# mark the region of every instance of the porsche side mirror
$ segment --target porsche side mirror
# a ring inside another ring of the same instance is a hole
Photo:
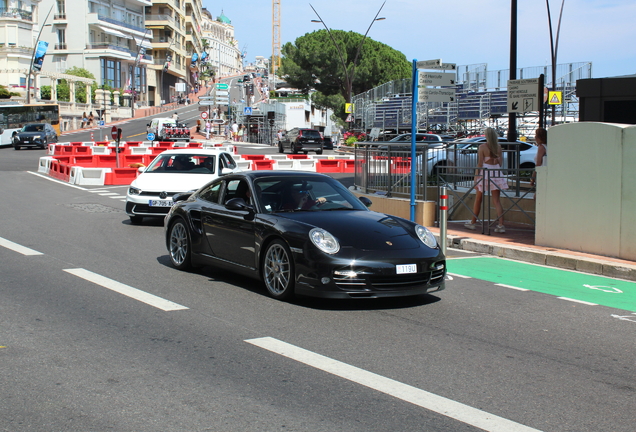
[[[250,205],[246,204],[246,203],[243,198],[233,198],[226,202],[225,208],[229,210],[236,211],[246,211],[253,212],[253,207]]]
[[[366,207],[370,207],[372,205],[372,201],[368,198],[364,196],[362,196],[358,198]]]
[[[188,192],[178,193],[173,196],[172,198],[174,203],[182,201],[189,199],[193,192],[194,191],[190,191]]]

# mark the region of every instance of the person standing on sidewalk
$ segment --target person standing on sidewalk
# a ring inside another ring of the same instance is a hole
[[[207,122],[206,120],[205,128],[206,140],[209,140],[210,138],[211,124],[209,120]]]
[[[89,112],[88,120],[88,124],[89,126],[93,126],[94,118],[93,113],[91,112]]]
[[[543,128],[538,128],[535,133],[535,141],[538,148],[537,153],[535,157],[535,167],[543,166],[547,166],[547,130]],[[536,171],[534,171],[531,178],[530,182],[533,187],[536,181]]]
[[[232,125],[232,137],[235,142],[238,141],[238,132],[239,128],[237,123],[235,121]]]
[[[505,233],[503,210],[500,200],[500,191],[508,189],[507,179],[502,176],[501,165],[503,160],[501,144],[499,144],[497,132],[492,128],[486,128],[485,135],[487,142],[480,145],[478,149],[478,161],[474,179],[476,194],[473,211],[473,216],[471,222],[465,224],[466,229],[475,230],[475,225],[481,209],[484,190],[489,190],[498,215],[498,224],[494,230],[495,233]],[[484,175],[484,169],[488,169],[487,175]]]
[[[243,142],[244,141],[245,129],[244,125],[241,125],[238,130],[238,140],[239,142]]]

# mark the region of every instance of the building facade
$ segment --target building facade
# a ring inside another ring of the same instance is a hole
[[[1,0],[0,5],[0,71],[0,85],[6,86],[10,91],[23,93],[26,89],[26,74],[21,72],[28,70],[32,59],[34,43],[39,29],[37,24],[41,0]]]
[[[203,51],[201,35],[202,29],[202,11],[201,0],[152,0],[152,6],[146,8],[146,27],[152,32],[153,48],[153,60],[149,68],[152,72],[149,76],[149,82],[150,104],[158,106],[163,102],[168,103],[187,92],[198,85],[200,70],[198,61],[193,61],[193,55],[196,54],[197,60]]]
[[[145,104],[147,100],[147,66],[152,63],[152,57],[147,51],[151,46],[150,35],[145,28],[144,8],[151,4],[149,0],[42,0],[40,7],[39,28],[43,29],[39,39],[49,42],[47,54],[41,70],[56,73],[63,73],[73,67],[86,69],[93,74],[99,87],[118,91],[123,95],[127,94],[141,104]],[[52,7],[52,14],[45,23],[47,13]],[[47,84],[46,78],[42,78],[42,84]]]
[[[202,38],[206,47],[208,66],[214,71],[216,76],[219,77],[241,74],[243,70],[243,59],[239,44],[234,35],[234,29],[229,18],[222,13],[216,20],[208,10],[203,9],[202,32]]]

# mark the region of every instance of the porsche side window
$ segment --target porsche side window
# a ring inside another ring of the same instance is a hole
[[[232,158],[232,157],[227,154],[224,153],[220,155],[221,160],[222,168],[234,169],[236,168],[236,164]]]
[[[199,194],[201,199],[212,203],[218,203],[219,198],[219,194],[221,187],[222,183],[220,181],[219,183],[213,184],[209,186]]]

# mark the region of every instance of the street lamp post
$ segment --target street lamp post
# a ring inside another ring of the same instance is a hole
[[[160,78],[161,83],[160,96],[162,100],[162,102],[165,101],[164,96],[164,73],[168,66],[169,69],[169,64],[172,60],[172,56],[173,55],[169,54],[171,48],[175,41],[175,39],[174,34],[171,41],[171,42],[166,52],[166,62],[162,68],[161,79]],[[168,60],[168,55],[170,58],[170,60]],[[163,105],[163,103],[160,104]]]
[[[557,57],[558,45],[560,30],[562,16],[564,5],[565,0],[562,1],[557,27],[556,35],[556,39],[553,37],[552,22],[551,18],[549,0],[546,0],[547,11],[550,36],[551,50],[552,74],[552,91],[556,91],[556,77]],[[553,126],[555,122],[556,110],[556,106],[552,104],[551,123]]]
[[[357,48],[355,56],[352,63],[350,73],[344,58],[344,56],[331,31],[314,7],[310,3],[310,6],[319,18],[318,20],[311,20],[311,22],[322,23],[329,35],[337,51],[345,73],[345,99],[347,103],[351,102],[355,72],[357,61],[363,45],[372,26],[376,21],[387,19],[383,17],[378,18],[378,17],[386,2],[385,0],[371,22],[360,43]]]
[[[142,39],[141,39],[137,54],[136,60],[133,66],[131,77],[131,83],[129,87],[130,92],[131,96],[131,117],[134,118],[135,108],[134,108],[136,96],[135,86],[136,80],[136,70],[141,60],[142,50],[144,50],[145,55],[145,51],[142,45],[148,34],[149,29],[146,30]],[[140,84],[141,87],[141,81]]]
[[[43,29],[47,26],[51,26],[51,24],[46,24],[46,20],[47,21],[52,11],[54,6],[51,7],[48,13],[38,34],[33,51],[32,56],[27,72],[27,104],[31,104],[31,95],[30,91],[31,83],[31,76],[32,74],[36,51],[38,46]]]

